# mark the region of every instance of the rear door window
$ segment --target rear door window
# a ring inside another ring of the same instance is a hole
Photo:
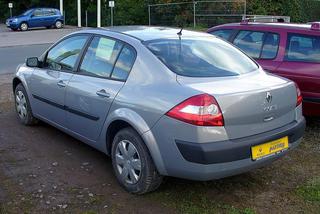
[[[278,34],[256,31],[240,31],[233,42],[233,43],[241,49],[250,56],[256,59],[274,59],[277,55],[279,44],[280,39]]]
[[[320,36],[305,35],[293,34],[288,34],[288,38],[286,52],[285,60],[288,61],[307,62],[311,62],[320,63]]]
[[[94,37],[84,57],[80,68],[80,72],[87,75],[99,77],[109,78],[113,69],[116,60],[123,45],[121,42],[109,38],[99,37]]]
[[[233,43],[241,49],[250,56],[254,58],[259,58],[263,43],[264,35],[264,33],[262,32],[248,31],[240,31],[236,37]]]
[[[127,78],[129,74],[134,63],[136,57],[136,53],[134,49],[128,45],[125,45],[121,51],[121,52],[116,63],[111,77],[114,79],[119,80],[125,81]]]
[[[280,38],[278,34],[271,33],[267,33],[267,34],[265,37],[265,38],[261,54],[260,59],[272,59],[276,58],[278,51],[279,46]]]
[[[225,40],[228,40],[232,34],[233,32],[233,30],[231,29],[223,29],[221,30],[214,31],[209,33],[216,36],[217,36]]]

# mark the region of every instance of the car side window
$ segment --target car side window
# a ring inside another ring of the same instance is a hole
[[[44,12],[44,16],[51,16],[55,15],[55,11],[52,9],[45,9]]]
[[[59,43],[48,52],[45,62],[45,67],[53,70],[64,71],[71,71],[73,70],[80,53],[85,44],[87,40],[88,36],[84,35],[78,35],[80,36],[75,36],[68,38],[64,40]]]
[[[135,61],[136,55],[136,54],[135,50],[131,47],[127,45],[125,45],[121,51],[121,52],[116,63],[111,77],[114,79],[125,81],[126,81],[127,78]]]
[[[43,16],[43,11],[40,9],[36,9],[33,13],[34,18],[35,17],[38,17]]]
[[[221,29],[223,30],[219,30],[215,31],[209,33],[216,36],[217,36],[223,39],[228,41],[228,40],[232,34],[233,32],[233,30],[231,29]]]
[[[240,31],[236,37],[233,43],[241,49],[250,56],[254,58],[259,58],[263,43],[264,35],[266,33],[261,32],[251,31]]]
[[[274,59],[277,55],[279,46],[280,38],[278,34],[271,33],[267,33],[263,46],[261,54],[260,59]]]
[[[109,38],[99,37],[94,37],[84,56],[80,69],[80,72],[91,76],[95,76],[100,77],[109,78],[113,69],[116,60],[118,56],[123,44],[120,42]]]
[[[285,60],[288,61],[307,62],[311,62],[320,63],[320,36],[304,35],[293,34],[289,34],[288,37],[286,52]]]

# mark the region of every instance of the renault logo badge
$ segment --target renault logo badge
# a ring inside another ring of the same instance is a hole
[[[270,92],[267,92],[266,96],[266,100],[269,104],[270,103],[272,102],[272,96]]]

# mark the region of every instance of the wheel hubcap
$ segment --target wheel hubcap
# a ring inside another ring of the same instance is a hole
[[[62,24],[61,22],[57,22],[56,25],[57,28],[61,28]]]
[[[22,24],[21,27],[22,30],[26,30],[27,29],[27,25],[26,24]]]
[[[130,141],[126,140],[123,140],[117,145],[115,158],[116,166],[122,180],[127,183],[129,184],[133,184],[137,183],[141,175],[141,160],[138,152],[136,148]]]
[[[27,104],[26,99],[22,91],[18,91],[16,94],[16,106],[17,112],[20,118],[23,119],[26,117],[27,113]]]

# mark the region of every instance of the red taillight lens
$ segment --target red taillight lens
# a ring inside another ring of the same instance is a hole
[[[297,95],[297,101],[296,106],[298,106],[302,103],[303,99],[301,92],[297,84],[294,85],[296,85]]]
[[[224,121],[222,113],[220,108],[217,102],[214,97],[207,94],[200,94],[202,95],[197,95],[190,98],[184,101],[176,106],[166,113],[167,116],[195,125],[200,126],[224,126]]]

